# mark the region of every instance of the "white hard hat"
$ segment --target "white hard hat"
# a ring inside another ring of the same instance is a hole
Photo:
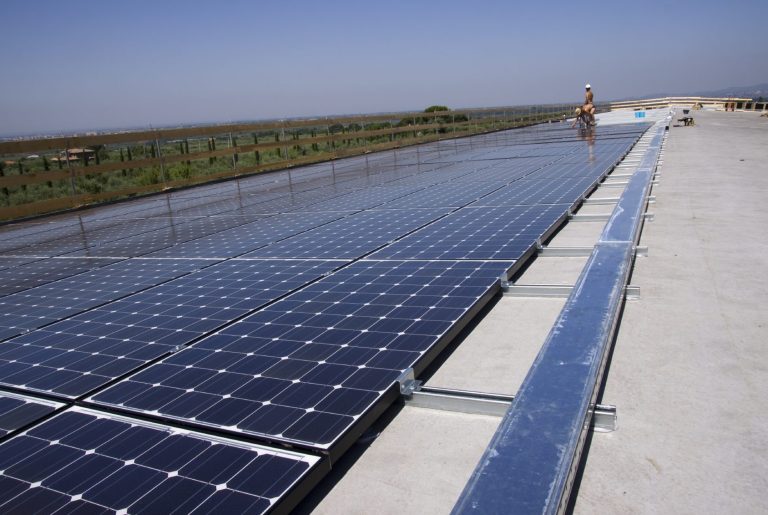
[[[591,86],[588,82],[585,87],[585,89],[590,89],[591,87]]]

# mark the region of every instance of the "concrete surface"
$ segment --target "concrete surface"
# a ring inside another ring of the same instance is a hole
[[[522,382],[556,318],[565,303],[565,299],[503,297],[461,343],[425,384],[431,386],[498,394],[514,395]]]
[[[372,444],[343,478],[313,512],[320,515],[357,514],[449,513],[499,424],[500,418],[461,414],[406,406]]]
[[[602,402],[618,405],[619,431],[593,437],[575,507],[575,513],[768,513],[768,465],[768,353],[766,349],[768,314],[765,303],[768,286],[768,232],[768,120],[751,113],[695,112],[696,127],[673,128],[665,147],[660,186],[654,189],[656,222],[645,225],[641,244],[649,245],[650,256],[637,262],[631,283],[641,286],[641,300],[626,305]]]
[[[525,272],[524,278],[517,281],[518,284],[537,284],[574,285],[587,261],[588,257],[548,257],[538,256]],[[559,246],[559,240],[555,239],[551,245],[553,246]],[[594,241],[586,241],[584,246],[590,246],[594,244]]]
[[[548,244],[552,246],[576,246],[593,245],[597,242],[606,222],[572,222],[566,224],[555,236]],[[605,190],[598,189],[592,196],[599,197],[606,197]],[[604,208],[601,212],[610,211],[610,206],[598,206],[593,207]],[[582,209],[589,207],[585,205]],[[622,190],[615,190],[619,192]]]

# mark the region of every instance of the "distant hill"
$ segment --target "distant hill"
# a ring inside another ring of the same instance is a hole
[[[638,97],[627,98],[621,100],[638,100],[654,98],[677,96],[693,96],[716,97],[727,97],[729,96],[756,99],[760,97],[768,98],[768,82],[750,86],[736,86],[715,90],[669,93],[656,93],[645,95]]]

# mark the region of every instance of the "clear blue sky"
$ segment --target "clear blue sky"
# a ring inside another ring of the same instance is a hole
[[[365,112],[420,109],[435,103],[452,107],[491,106],[581,100],[584,82],[591,81],[598,101],[661,92],[687,92],[768,82],[768,0],[603,2],[478,0],[417,1],[218,1],[1,0],[0,5],[0,134]]]

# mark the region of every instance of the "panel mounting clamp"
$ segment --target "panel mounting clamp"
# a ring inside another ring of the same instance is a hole
[[[407,397],[413,394],[413,392],[419,389],[421,385],[422,381],[415,379],[415,374],[413,368],[408,368],[398,377],[397,381],[400,386],[400,394]]]

